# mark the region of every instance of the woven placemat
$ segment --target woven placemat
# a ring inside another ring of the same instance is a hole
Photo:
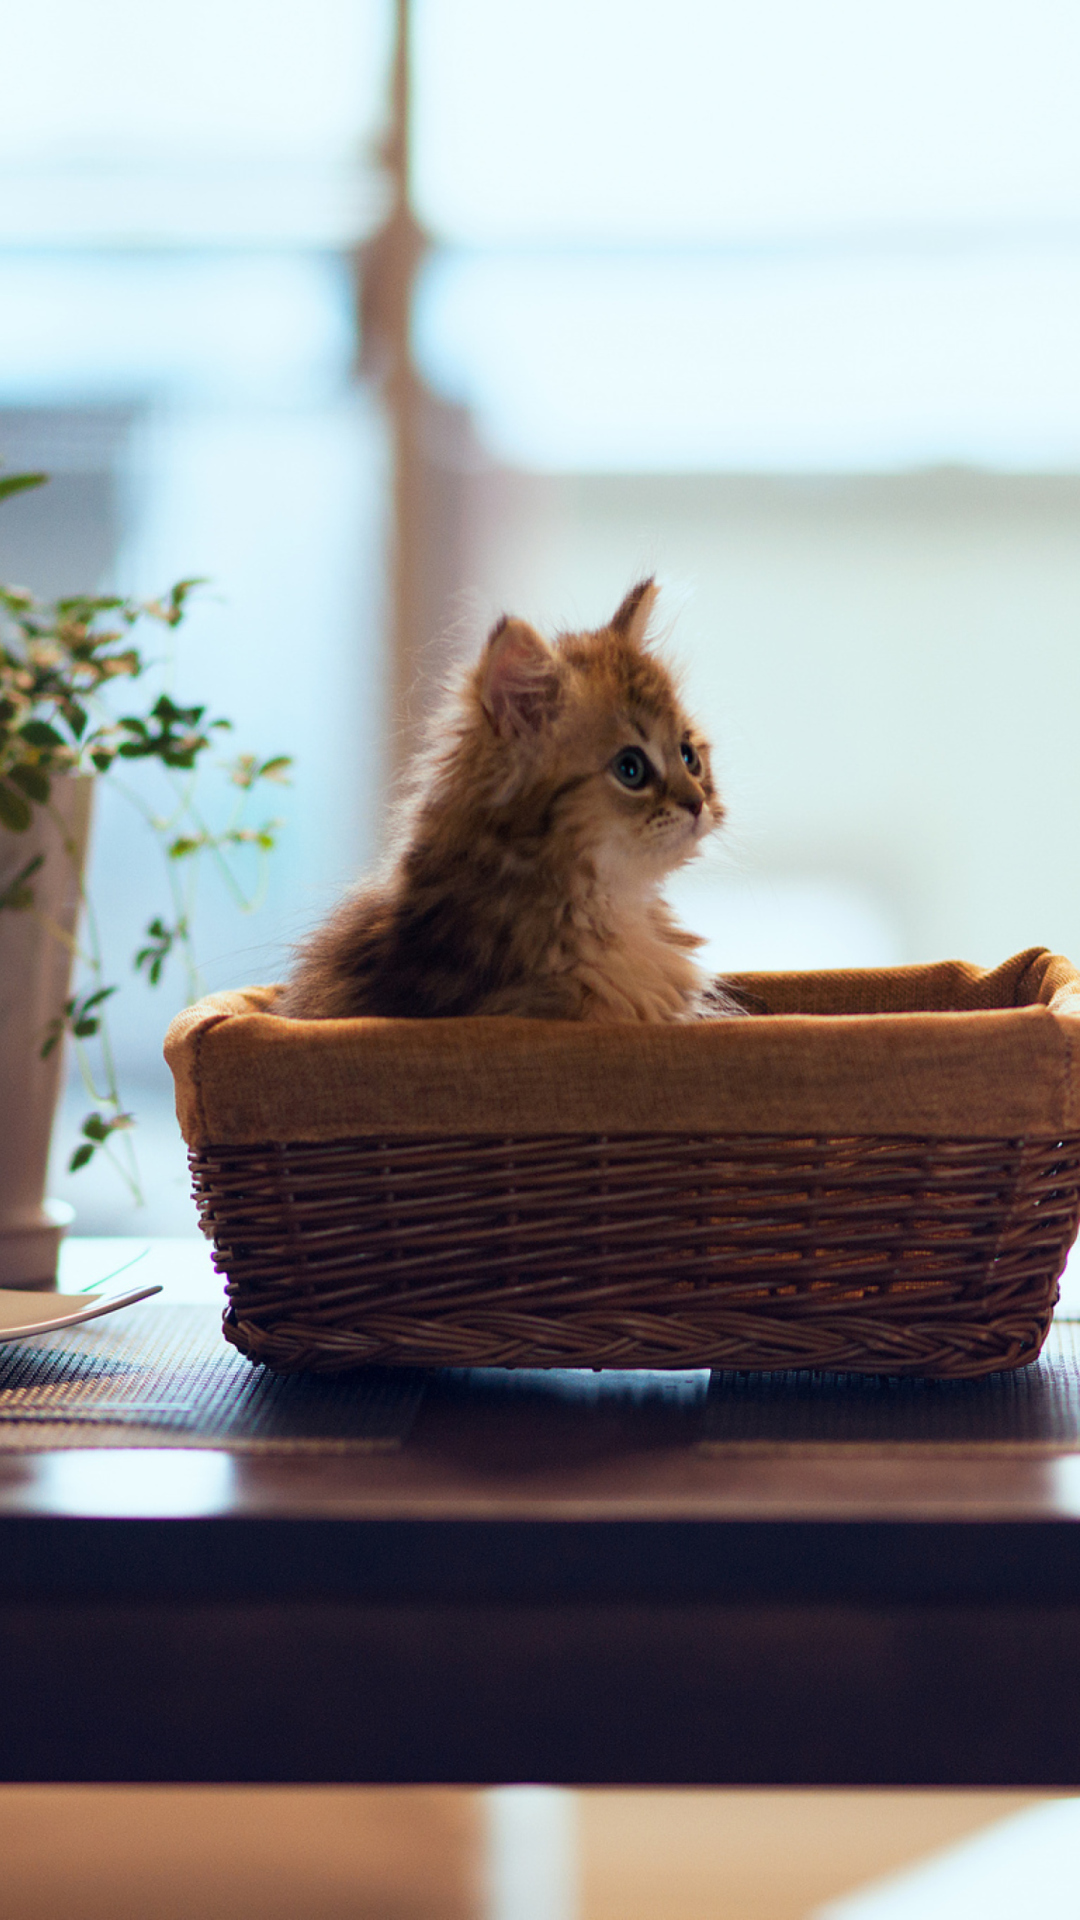
[[[220,1307],[162,1304],[152,1301],[104,1319],[0,1348],[0,1453],[94,1447],[217,1448],[248,1453],[330,1453],[393,1449],[406,1438],[424,1390],[422,1374],[377,1369],[338,1377],[273,1375],[249,1363],[222,1339]]]
[[[218,1307],[150,1302],[101,1320],[0,1349],[0,1453],[92,1446],[214,1448],[243,1452],[327,1453],[394,1449],[407,1438],[428,1377],[396,1368],[337,1376],[275,1375],[253,1366],[222,1339]],[[807,1372],[675,1374],[543,1370],[447,1372],[436,1376],[443,1394],[518,1403],[540,1397],[605,1407],[661,1405],[689,1420],[684,1439],[714,1451],[792,1452],[945,1447],[972,1452],[1057,1453],[1080,1450],[1080,1322],[1056,1322],[1039,1361],[1029,1368],[970,1382],[884,1378]]]
[[[1039,1360],[1028,1367],[971,1381],[927,1380],[808,1372],[781,1372],[761,1375],[714,1371],[704,1409],[702,1446],[714,1451],[835,1451],[838,1446],[889,1451],[930,1445],[973,1452],[1057,1453],[1080,1450],[1080,1322],[1055,1321]]]

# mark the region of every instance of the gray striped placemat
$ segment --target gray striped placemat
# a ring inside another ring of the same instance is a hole
[[[1040,1359],[1028,1367],[974,1381],[919,1380],[800,1371],[759,1375],[714,1371],[704,1411],[702,1445],[719,1451],[856,1447],[948,1447],[980,1452],[1056,1453],[1080,1450],[1080,1322],[1055,1321]]]
[[[223,1340],[218,1307],[149,1302],[107,1318],[0,1348],[0,1453],[108,1446],[214,1448],[250,1453],[337,1453],[394,1449],[407,1437],[426,1385],[423,1373],[372,1369],[342,1376],[279,1376],[254,1367]],[[658,1404],[686,1420],[682,1439],[716,1451],[936,1447],[1017,1453],[1080,1451],[1080,1322],[1056,1322],[1040,1360],[1031,1367],[969,1383],[791,1372],[757,1375],[714,1371],[706,1394],[706,1375],[535,1373],[442,1375],[440,1391],[504,1400],[509,1414],[521,1401],[562,1399],[604,1407]]]
[[[0,1345],[0,1454],[72,1447],[218,1448],[243,1452],[331,1453],[393,1449],[406,1439],[425,1387],[422,1373],[374,1369],[342,1376],[275,1375],[252,1365],[223,1340],[220,1307],[148,1302],[85,1325],[42,1335],[21,1344]]]

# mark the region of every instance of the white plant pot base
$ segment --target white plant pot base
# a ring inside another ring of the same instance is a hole
[[[54,1286],[60,1237],[66,1222],[44,1198],[50,1138],[61,1083],[64,1048],[58,1045],[43,1060],[40,1053],[51,1021],[61,1014],[70,989],[73,941],[79,910],[79,875],[85,857],[93,780],[79,777],[54,781],[52,816],[38,808],[32,827],[23,834],[0,828],[0,890],[6,887],[36,854],[44,854],[44,865],[32,879],[36,910],[0,910],[0,1286],[32,1288]]]
[[[74,1218],[74,1210],[67,1202],[46,1199],[40,1211],[40,1217],[24,1225],[5,1223],[0,1235],[0,1289],[43,1290],[55,1288],[61,1238]]]

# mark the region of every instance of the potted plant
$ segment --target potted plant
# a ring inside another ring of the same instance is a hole
[[[274,845],[279,820],[249,821],[249,796],[259,784],[287,780],[290,759],[243,754],[222,760],[212,751],[232,722],[207,716],[206,705],[179,705],[160,684],[167,657],[145,651],[144,631],[170,637],[182,622],[197,579],[179,581],[158,601],[88,593],[44,603],[25,587],[0,584],[0,1108],[6,1138],[0,1160],[0,1287],[52,1285],[63,1221],[43,1196],[65,1041],[74,1045],[91,1107],[69,1164],[73,1171],[105,1152],[139,1198],[137,1166],[128,1135],[133,1121],[117,1081],[107,1023],[117,985],[106,979],[98,931],[83,879],[95,783],[150,763],[165,780],[164,805],[131,794],[163,853],[167,906],[150,916],[133,967],[156,986],[173,954],[185,964],[188,998],[201,991],[191,938],[195,874],[200,859],[212,859],[225,870],[242,905],[255,904],[260,885],[245,884],[235,864],[246,855],[261,863]],[[195,780],[208,761],[216,763],[230,798],[223,817],[212,825]],[[0,501],[45,481],[43,474],[0,475]],[[150,686],[137,711],[125,711],[131,681]]]

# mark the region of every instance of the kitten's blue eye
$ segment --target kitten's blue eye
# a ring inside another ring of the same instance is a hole
[[[691,742],[683,741],[681,748],[681,756],[689,771],[696,777],[701,771],[701,762],[699,754]]]
[[[611,770],[618,781],[630,790],[638,790],[646,785],[651,773],[650,764],[643,752],[635,748],[628,748],[620,751],[611,764]]]

